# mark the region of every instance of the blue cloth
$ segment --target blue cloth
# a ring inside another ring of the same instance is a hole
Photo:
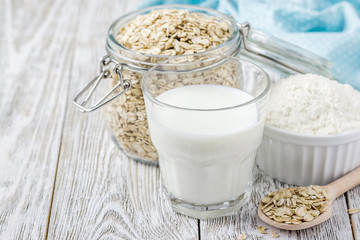
[[[141,7],[166,4],[190,4],[199,5],[216,9],[224,13],[230,14],[239,22],[249,21],[252,27],[263,31],[293,43],[328,59],[333,63],[333,75],[341,82],[348,83],[360,91],[360,0],[349,0],[345,1],[329,0],[285,0],[281,1],[271,0],[146,0],[142,3]]]

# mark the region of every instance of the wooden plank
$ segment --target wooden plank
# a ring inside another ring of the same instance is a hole
[[[357,187],[347,192],[348,202],[348,207],[351,208],[360,208],[360,186]],[[350,216],[351,220],[352,228],[353,226],[353,231],[355,239],[359,240],[360,238],[360,213],[358,213]]]
[[[263,235],[256,230],[256,226],[264,226],[268,228],[268,232],[273,231],[280,235],[280,239],[353,239],[349,218],[346,212],[347,207],[346,200],[344,196],[339,197],[333,204],[333,215],[331,219],[317,226],[307,230],[293,231],[279,230],[268,225],[263,222],[257,216],[257,205],[261,198],[267,193],[283,187],[288,187],[288,185],[279,182],[263,174],[260,170],[256,170],[254,177],[254,184],[253,193],[249,203],[244,206],[239,212],[239,213],[233,216],[220,218],[211,220],[205,220],[200,222],[201,239],[237,239],[242,232],[247,235],[249,239],[260,239],[267,238],[272,239],[271,234]]]
[[[74,106],[68,106],[59,163],[48,234],[49,239],[197,239],[198,229],[198,221],[174,213],[161,191],[158,168],[137,163],[124,156],[111,141],[109,134],[105,131],[104,121],[100,110],[89,114],[79,113]],[[75,9],[87,4],[86,9],[79,9],[79,13],[75,23],[87,23],[79,28],[76,36],[75,47],[71,61],[73,65],[71,76],[72,87],[70,91],[71,98],[75,96],[79,91],[98,71],[98,60],[105,53],[104,49],[106,32],[112,21],[123,14],[122,9],[128,11],[135,8],[139,1],[131,1],[131,5],[126,1],[99,2],[95,1],[84,1],[76,4]],[[94,15],[98,15],[97,20],[93,21]],[[101,96],[97,92],[95,98]],[[85,44],[79,44],[86,40]]]
[[[0,230],[0,239],[42,239],[45,235],[51,196],[54,180],[65,113],[67,94],[69,83],[65,77],[71,67],[67,60],[71,52],[69,37],[65,31],[59,31],[59,28],[64,27],[61,13],[63,9],[62,1],[40,1],[35,4],[20,1],[0,0],[0,70],[1,74],[0,103]]]
[[[197,239],[197,221],[174,213],[171,209],[169,203],[161,192],[158,168],[137,163],[128,159],[118,151],[109,140],[109,136],[102,129],[85,131],[83,136],[63,144],[55,192],[52,212],[48,235],[50,239],[151,239]],[[87,126],[100,127],[94,120],[93,123],[82,121]],[[95,136],[99,136],[100,142],[94,142]],[[64,139],[73,135],[69,134]],[[81,143],[84,147],[80,148]]]

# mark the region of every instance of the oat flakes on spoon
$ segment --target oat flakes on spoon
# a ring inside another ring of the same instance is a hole
[[[313,185],[305,187],[295,187],[278,190],[267,195],[261,201],[258,208],[258,214],[261,219],[268,224],[281,229],[292,230],[297,230],[309,228],[325,221],[331,217],[332,211],[332,204],[335,199],[347,191],[360,184],[360,168],[358,168],[339,179],[325,186],[321,186]]]

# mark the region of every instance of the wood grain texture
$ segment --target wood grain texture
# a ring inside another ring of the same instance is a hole
[[[198,223],[196,219],[192,219],[174,213],[161,191],[158,168],[140,164],[130,160],[121,153],[112,142],[109,135],[105,130],[104,121],[100,110],[89,114],[82,114],[71,105],[67,110],[54,195],[49,226],[48,239],[198,239]],[[73,24],[82,26],[75,35],[74,49],[71,61],[73,68],[70,76],[71,86],[70,95],[72,99],[97,73],[98,69],[98,61],[105,52],[104,48],[105,44],[106,32],[112,21],[124,14],[124,10],[128,11],[134,9],[138,1],[127,2],[123,1],[102,3],[83,1],[72,8],[79,8],[79,18],[75,18]],[[94,16],[98,16],[96,22],[93,21]],[[99,97],[101,93],[97,92],[95,98]],[[81,6],[88,4],[86,10]]]
[[[62,150],[69,152],[61,158],[49,230],[49,239],[61,239],[65,238],[76,239],[197,239],[197,221],[174,213],[171,209],[169,203],[161,192],[161,186],[159,180],[159,168],[144,165],[128,159],[108,140],[109,136],[100,129],[92,133],[88,131],[81,137],[72,141],[67,144],[63,143]],[[104,140],[94,144],[91,140],[95,135]],[[79,144],[86,146],[88,150],[79,152]],[[100,126],[94,122],[92,126]]]
[[[281,183],[267,176],[260,170],[256,170],[254,177],[254,182],[253,193],[249,203],[242,208],[237,215],[210,220],[205,221],[201,221],[200,225],[201,235],[202,239],[237,239],[241,233],[247,234],[247,239],[272,239],[270,234],[264,235],[258,232],[256,228],[258,226],[264,226],[268,228],[268,232],[273,231],[281,236],[279,239],[325,239],[353,239],[348,215],[346,211],[347,207],[345,197],[343,196],[339,197],[333,204],[333,215],[331,219],[313,228],[299,231],[289,231],[276,229],[264,223],[257,215],[257,206],[262,197],[268,193],[280,188],[288,187],[288,185]]]
[[[71,67],[70,63],[66,61],[71,54],[71,36],[63,29],[61,14],[63,8],[62,1],[41,1],[25,2],[5,0],[0,0],[0,70],[1,74],[0,105],[0,239],[43,239],[46,231],[48,215],[64,119],[69,82],[66,77]]]
[[[355,188],[346,193],[346,194],[348,198],[348,208],[359,208],[360,210],[360,186],[359,186]],[[350,215],[352,227],[353,227],[353,231],[355,239],[360,240],[360,213],[355,214],[351,215]]]

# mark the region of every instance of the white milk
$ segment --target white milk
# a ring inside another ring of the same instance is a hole
[[[161,174],[168,192],[174,196],[186,202],[198,204],[212,204],[227,201],[239,197],[247,188],[251,177],[256,148],[260,145],[264,122],[258,120],[256,103],[228,110],[196,111],[165,107],[149,103],[148,116],[151,138],[158,151]],[[238,89],[216,85],[192,85],[169,90],[156,98],[162,102],[183,108],[202,109],[215,109],[233,106],[252,100],[252,96]]]

